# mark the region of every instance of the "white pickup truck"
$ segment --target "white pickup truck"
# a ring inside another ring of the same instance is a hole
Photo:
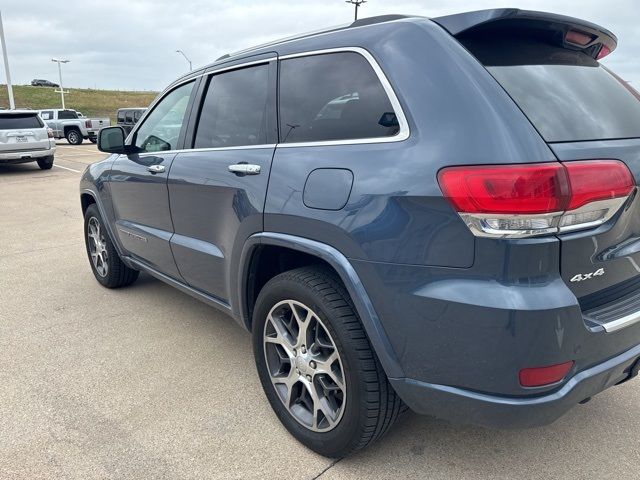
[[[68,109],[48,109],[39,111],[40,115],[49,128],[53,129],[53,134],[56,139],[66,138],[69,143],[74,145],[78,145],[82,143],[84,139],[88,139],[93,143],[97,142],[98,131],[104,127],[110,126],[110,118],[90,118],[80,117],[76,111]]]

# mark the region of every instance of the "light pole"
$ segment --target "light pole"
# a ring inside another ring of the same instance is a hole
[[[354,21],[357,21],[358,17],[358,9],[362,4],[367,2],[367,0],[346,0],[346,3],[349,3],[355,5],[355,16]]]
[[[58,64],[59,76],[59,86],[61,95],[62,109],[65,109],[64,90],[62,81],[61,66],[62,63],[69,63],[69,60],[65,59],[65,60],[53,58],[54,59],[51,59],[52,62],[56,62]]]
[[[189,68],[191,72],[192,70],[192,63],[191,61],[182,50],[178,49],[177,51],[176,49],[176,53],[180,53],[185,59],[189,64]]]
[[[15,109],[15,105],[12,87],[9,68],[8,56],[5,39],[2,18],[0,11],[0,42],[2,45],[4,63],[6,78],[10,109]]]

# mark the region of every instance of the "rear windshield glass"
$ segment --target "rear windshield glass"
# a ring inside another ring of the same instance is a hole
[[[480,60],[524,112],[546,141],[551,142],[633,138],[640,137],[640,100],[637,93],[628,85],[586,54],[541,43],[500,39],[485,39],[462,42]]]
[[[39,128],[43,127],[43,124],[35,112],[32,114],[0,114],[0,130],[17,129]]]

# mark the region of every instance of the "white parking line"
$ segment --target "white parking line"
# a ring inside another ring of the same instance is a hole
[[[84,148],[67,145],[58,145],[56,146],[61,147],[65,149],[71,149],[80,151],[84,153],[85,154],[93,154],[104,155],[104,153],[99,151],[95,151],[84,149]]]
[[[81,171],[66,167],[59,165],[55,164],[52,166],[59,168],[60,168],[77,173],[81,173]]]

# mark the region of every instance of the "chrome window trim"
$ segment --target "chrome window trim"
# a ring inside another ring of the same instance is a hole
[[[213,67],[209,67],[213,69],[204,72],[186,77],[171,84],[161,92],[160,92],[156,98],[147,108],[144,114],[138,120],[126,139],[127,142],[139,128],[156,105],[158,103],[172,91],[188,83],[204,76],[210,76],[230,70],[237,69],[258,64],[266,64],[279,59],[275,56],[258,60],[253,60],[225,67],[221,65],[222,68],[216,69]],[[173,152],[178,150],[165,151],[168,152]],[[229,149],[233,147],[225,147]]]
[[[361,47],[338,47],[336,48],[308,51],[284,55],[278,58],[279,61],[295,58],[345,52],[351,52],[359,54],[366,59],[374,71],[384,90],[393,108],[399,123],[400,129],[398,133],[393,136],[319,141],[287,143],[279,143],[276,148],[292,148],[310,146],[322,146],[387,143],[404,141],[410,137],[410,129],[404,112],[393,88],[390,82],[377,62],[371,54],[365,49]]]
[[[127,142],[131,139],[144,122],[146,117],[165,96],[175,89],[201,77],[213,75],[258,64],[266,64],[270,62],[302,57],[344,52],[351,52],[359,54],[365,58],[374,71],[384,90],[397,116],[400,129],[398,133],[393,136],[320,141],[255,145],[191,149],[180,149],[157,152],[146,152],[138,155],[145,155],[151,153],[158,155],[172,153],[218,151],[244,149],[267,148],[293,148],[311,146],[333,146],[367,144],[391,143],[404,141],[410,137],[410,128],[403,109],[391,84],[374,57],[365,49],[361,47],[338,47],[327,49],[299,52],[282,56],[275,56],[241,63],[216,69],[209,70],[199,74],[191,76],[169,86],[150,104],[145,113],[138,121],[127,137]]]
[[[270,149],[276,148],[277,144],[261,144],[257,145],[238,146],[226,147],[219,147],[197,148],[181,149],[171,150],[152,152],[144,152],[137,154],[141,157],[148,156],[155,156],[169,154],[176,154],[192,152],[202,152],[217,151],[238,150],[261,149],[272,148]]]

